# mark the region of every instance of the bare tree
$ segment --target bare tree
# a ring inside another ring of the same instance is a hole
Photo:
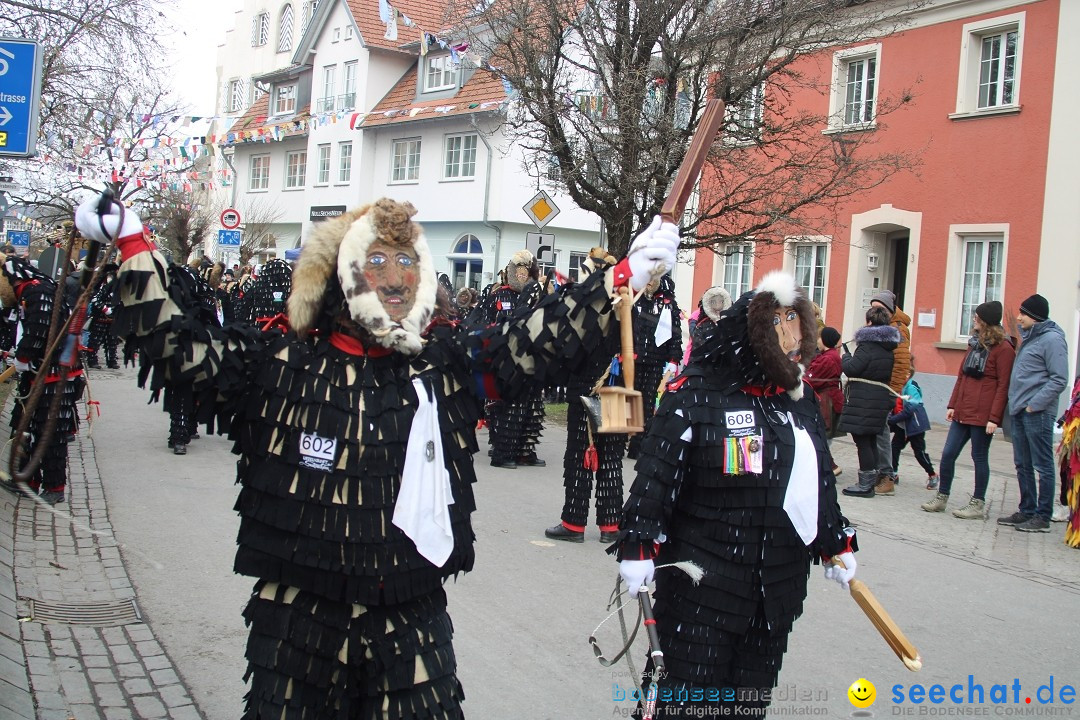
[[[811,226],[829,205],[915,165],[916,154],[874,152],[875,132],[821,134],[829,118],[793,109],[789,95],[812,81],[797,72],[797,62],[808,54],[893,32],[913,6],[858,0],[651,0],[499,0],[473,15],[463,32],[511,88],[514,102],[504,125],[510,141],[525,149],[527,172],[569,195],[578,205],[603,219],[611,252],[623,254],[633,233],[658,213],[710,97],[723,98],[729,109],[721,136],[710,152],[709,182],[685,225],[685,247],[709,246],[750,235],[769,243],[767,230],[785,222]],[[875,115],[879,129],[886,114],[912,100],[910,89],[893,98],[880,97]]]
[[[246,265],[259,253],[275,247],[277,238],[274,231],[276,224],[281,217],[283,213],[280,207],[261,197],[249,195],[247,200],[239,210],[244,221],[241,245],[239,252],[241,265]]]
[[[191,193],[166,185],[165,189],[149,188],[139,202],[138,210],[143,223],[153,227],[157,237],[161,240],[176,262],[185,263],[190,259],[194,251],[202,246],[218,218],[218,210],[194,200]]]

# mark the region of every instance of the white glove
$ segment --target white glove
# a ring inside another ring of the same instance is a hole
[[[824,572],[826,579],[834,580],[845,589],[849,589],[849,582],[854,578],[857,566],[857,564],[854,554],[850,552],[845,552],[836,557],[844,564],[843,568],[830,562],[826,566]]]
[[[678,373],[678,365],[672,362],[668,362],[665,366],[663,373],[663,375],[668,375],[673,376]]]
[[[662,222],[660,216],[656,216],[648,227],[633,240],[628,252],[628,259],[631,275],[629,282],[635,292],[643,289],[654,277],[659,277],[674,267],[676,260],[676,254],[679,244],[679,228],[675,224]]]
[[[628,591],[632,597],[636,597],[640,587],[646,587],[652,582],[655,568],[654,560],[622,560],[620,564],[620,574],[626,584]]]
[[[80,233],[85,237],[106,244],[117,237],[117,227],[120,223],[119,208],[115,202],[110,207],[109,213],[101,217],[100,223],[97,209],[99,198],[95,197],[82,203],[77,209],[75,215],[75,223]],[[143,232],[142,222],[135,212],[125,207],[123,220],[123,224],[120,228],[119,237],[125,237]],[[105,232],[101,231],[103,223]]]
[[[13,363],[15,368],[17,372],[26,372],[30,370],[29,364],[16,358]]]

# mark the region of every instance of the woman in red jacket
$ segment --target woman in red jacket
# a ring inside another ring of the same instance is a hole
[[[842,369],[842,361],[837,345],[840,339],[840,333],[832,327],[825,327],[820,330],[818,342],[819,354],[810,362],[805,377],[817,395],[826,423],[827,436],[830,444],[843,409],[844,397],[840,384]],[[835,474],[840,474],[840,468],[833,462],[833,470]]]
[[[1015,354],[1011,340],[1007,338],[1001,325],[1003,310],[1000,301],[990,301],[977,306],[974,317],[974,332],[969,339],[969,349],[959,372],[948,406],[946,418],[951,423],[939,466],[940,486],[935,498],[921,506],[926,512],[943,512],[948,502],[956,459],[969,440],[973,443],[971,452],[975,470],[975,491],[968,505],[952,512],[954,516],[963,519],[981,519],[985,517],[985,496],[989,480],[988,452],[994,433],[1002,422],[1006,406],[1009,382]]]

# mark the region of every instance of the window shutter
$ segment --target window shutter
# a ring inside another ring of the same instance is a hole
[[[250,43],[253,48],[258,45],[260,17],[257,15],[252,18],[251,27],[251,34]]]

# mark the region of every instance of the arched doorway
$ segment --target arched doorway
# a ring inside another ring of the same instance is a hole
[[[474,234],[464,234],[456,242],[451,253],[448,257],[451,265],[451,271],[450,275],[455,291],[464,287],[471,287],[480,291],[483,275],[483,248],[479,239]]]

